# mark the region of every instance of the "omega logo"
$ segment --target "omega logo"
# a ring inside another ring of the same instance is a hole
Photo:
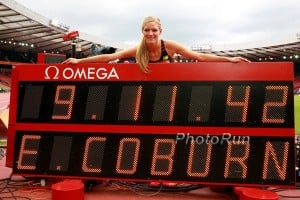
[[[113,67],[110,69],[105,68],[101,67],[100,68],[92,67],[87,68],[79,67],[73,68],[69,67],[65,68],[62,69],[56,66],[52,65],[48,66],[45,70],[45,79],[56,80],[61,78],[62,77],[66,80],[73,80],[77,79],[93,80],[114,79],[119,79],[119,76],[115,68]]]

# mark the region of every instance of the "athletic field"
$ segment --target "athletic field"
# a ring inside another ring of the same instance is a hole
[[[300,136],[300,95],[296,95],[294,96],[295,102],[294,101],[295,111],[295,130],[296,134],[299,134]]]

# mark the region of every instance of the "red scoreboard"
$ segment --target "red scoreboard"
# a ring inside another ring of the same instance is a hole
[[[136,64],[105,64],[101,63],[72,65],[52,64],[18,65],[13,68],[11,98],[8,133],[7,166],[12,167],[14,173],[28,176],[91,179],[103,179],[137,181],[150,181],[157,180],[179,182],[236,185],[278,185],[295,186],[295,146],[293,84],[293,64],[288,62],[274,63],[188,63],[150,64],[150,73],[142,73]]]

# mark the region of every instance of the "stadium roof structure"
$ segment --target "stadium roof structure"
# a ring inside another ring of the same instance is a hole
[[[66,25],[47,18],[25,7],[13,0],[0,0],[0,50],[19,52],[36,52],[59,53],[70,55],[72,54],[71,40],[64,40],[63,38],[69,31],[69,27]],[[210,52],[218,55],[235,56],[242,56],[252,61],[294,61],[299,62],[300,50],[300,33],[294,33],[296,34],[278,40],[253,43],[223,46],[203,45],[192,47],[192,50],[202,52]],[[97,44],[103,46],[112,47],[116,49],[123,49],[129,47],[129,46],[120,42],[111,41],[80,32],[76,42],[80,48],[81,54],[86,56],[90,54],[90,50],[91,44]]]
[[[71,43],[76,42],[77,47],[81,47],[81,53],[85,55],[89,54],[91,44],[94,43],[103,46],[112,47],[119,49],[127,48],[128,46],[122,43],[96,37],[78,31],[79,35],[74,42],[73,39],[67,40],[63,40],[64,36],[70,33],[68,26],[59,22],[47,18],[27,8],[13,0],[0,0],[0,49],[17,52],[26,52],[35,50],[39,52],[56,53],[71,54],[72,48]]]
[[[262,41],[247,43],[232,45],[218,45],[220,46],[214,45],[202,45],[191,48],[195,51],[214,53],[218,55],[231,56],[241,56],[247,58],[252,61],[292,61],[296,62],[296,61],[300,62],[300,32],[295,34],[286,36],[281,38],[269,39],[266,41]]]

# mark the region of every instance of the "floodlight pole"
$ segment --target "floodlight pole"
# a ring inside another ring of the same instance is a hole
[[[79,41],[79,32],[77,31],[74,31],[66,33],[63,37],[63,40],[66,41],[71,40],[71,46],[72,48],[71,57],[75,58],[76,56],[76,45]]]
[[[75,39],[73,39],[71,44],[72,48],[72,52],[71,56],[72,58],[76,58],[76,44]]]

